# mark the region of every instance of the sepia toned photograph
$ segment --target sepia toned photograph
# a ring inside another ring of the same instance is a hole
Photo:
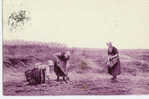
[[[2,0],[2,32],[3,38],[2,43],[2,84],[3,96],[73,96],[71,95],[80,96],[88,95],[86,96],[105,96],[114,95],[118,96],[125,95],[149,95],[149,27],[149,0]]]

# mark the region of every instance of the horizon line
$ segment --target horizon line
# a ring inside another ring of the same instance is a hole
[[[69,45],[61,42],[51,42],[47,41],[49,42],[40,41],[36,41],[26,40],[22,40],[18,39],[18,40],[2,40],[2,44],[5,45],[21,45],[22,43],[22,46],[24,42],[24,45],[27,44],[25,45],[29,44],[27,45],[35,44],[39,44],[39,43],[44,45],[45,44],[50,44],[48,45],[52,44],[56,44],[65,46],[69,48],[73,48],[86,49],[108,49],[105,47],[83,47],[71,46],[67,46]],[[149,50],[149,48],[119,48],[117,49],[124,50],[129,50],[133,49],[134,50]],[[18,42],[19,41],[19,44]]]

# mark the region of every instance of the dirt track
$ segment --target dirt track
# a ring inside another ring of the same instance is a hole
[[[128,76],[130,77],[123,75],[119,76],[118,80],[116,81],[114,81],[110,80],[110,76],[106,75],[102,75],[91,80],[91,77],[83,77],[77,78],[81,80],[74,80],[74,77],[71,81],[71,82],[66,83],[62,81],[58,82],[54,81],[54,79],[49,81],[46,81],[46,84],[39,85],[33,86],[27,85],[25,81],[19,82],[5,82],[4,85],[4,95],[117,95],[136,94],[149,94],[149,79],[146,79],[146,77],[136,77]],[[93,73],[92,77],[94,75]]]

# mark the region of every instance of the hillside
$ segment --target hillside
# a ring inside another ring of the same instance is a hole
[[[120,57],[122,73],[118,78],[118,82],[111,82],[110,79],[111,76],[107,74],[105,62],[107,57],[107,53],[105,49],[98,49],[68,48],[67,46],[59,44],[52,44],[54,45],[48,44],[41,43],[43,44],[36,43],[18,44],[4,44],[3,47],[3,83],[4,95],[88,95],[86,94],[93,95],[117,95],[122,94],[120,95],[129,94],[148,94],[149,86],[149,50],[120,50]],[[46,61],[50,59],[54,60],[52,54],[61,51],[70,50],[72,54],[70,61],[69,74],[71,82],[67,84],[62,82],[55,82],[56,76],[51,69],[51,80],[47,81],[45,85],[31,86],[27,86],[24,75],[24,71],[33,68],[35,63],[39,62],[46,63]]]

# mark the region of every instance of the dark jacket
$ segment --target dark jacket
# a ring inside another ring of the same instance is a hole
[[[120,60],[118,59],[117,63],[112,66],[113,67],[108,67],[108,73],[114,76],[116,76],[120,74],[121,73]],[[108,49],[108,55],[113,55],[111,56],[118,54],[119,54],[119,53],[116,47],[113,46],[111,53]]]

